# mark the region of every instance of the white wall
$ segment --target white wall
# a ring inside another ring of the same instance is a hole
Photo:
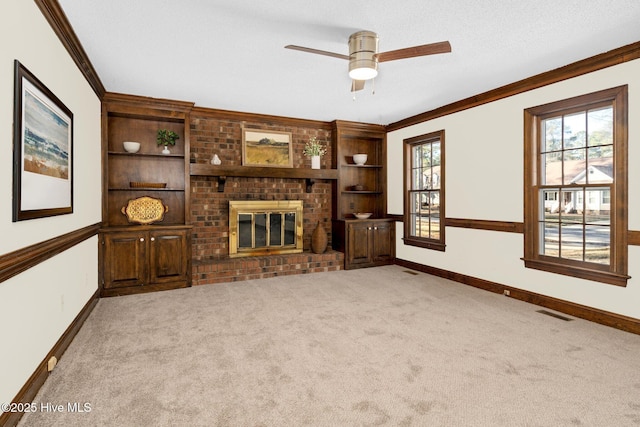
[[[82,75],[33,1],[21,0],[1,0],[0,15],[3,19],[0,31],[0,255],[97,223],[101,221],[100,128],[100,101]],[[97,237],[93,237],[53,258],[0,284],[0,320],[3,348],[0,352],[0,402],[9,402],[15,396],[92,295],[97,289]],[[46,85],[74,113],[74,214],[12,223],[12,191],[14,58],[18,60]]]
[[[602,70],[392,132],[388,134],[389,189],[402,189],[402,173],[403,139],[438,130],[445,129],[446,171],[446,217],[519,222],[524,222],[523,203],[523,109],[625,84],[629,86],[629,230],[640,230],[640,168],[634,167],[640,160],[640,59]],[[635,318],[640,319],[640,254],[640,247],[629,246],[629,273],[632,277],[625,288],[525,268],[521,259],[524,249],[523,235],[519,234],[448,227],[446,231],[446,252],[441,252],[403,245],[403,224],[397,223],[397,258],[452,271]],[[388,213],[403,214],[403,191],[388,191]]]

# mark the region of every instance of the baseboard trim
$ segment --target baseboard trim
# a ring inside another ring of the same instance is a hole
[[[11,402],[18,403],[27,403],[32,402],[41,387],[47,378],[49,373],[47,367],[49,359],[54,356],[60,360],[66,350],[96,305],[99,299],[99,290],[96,290],[85,305],[54,346],[49,352]],[[0,415],[0,426],[15,426],[21,418],[24,413],[13,413],[5,412]]]
[[[610,312],[536,293],[520,289],[494,282],[434,267],[396,258],[395,263],[403,267],[451,280],[495,293],[503,294],[505,290],[509,291],[510,297],[580,318],[618,329],[640,335],[640,320]]]

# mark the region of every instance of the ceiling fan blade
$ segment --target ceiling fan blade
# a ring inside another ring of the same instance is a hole
[[[316,54],[333,57],[341,59],[349,60],[349,56],[347,55],[340,54],[321,50],[293,45],[288,45],[284,48],[295,50]]]
[[[417,46],[380,53],[377,54],[378,62],[382,62],[428,55],[452,52],[451,51],[451,44],[447,41]]]
[[[352,80],[351,91],[352,92],[359,91],[363,89],[364,89],[365,84],[365,80]]]

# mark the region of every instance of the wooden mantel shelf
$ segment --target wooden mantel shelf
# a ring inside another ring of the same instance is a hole
[[[310,193],[312,187],[316,180],[337,180],[338,176],[338,169],[318,169],[296,168],[263,167],[247,166],[220,166],[198,163],[192,163],[190,166],[190,176],[208,176],[217,177],[218,181],[218,192],[224,192],[224,186],[227,177],[265,177],[295,179],[306,179],[306,191]]]

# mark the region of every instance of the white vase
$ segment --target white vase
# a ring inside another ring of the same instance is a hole
[[[311,168],[314,169],[320,169],[320,156],[316,156],[318,155],[314,156],[311,156]]]
[[[166,155],[170,154],[170,150],[169,150],[167,145],[165,145],[163,150],[162,153],[162,154]]]
[[[215,156],[211,159],[210,163],[213,165],[220,165],[221,163],[221,161],[218,155],[216,154],[213,155]]]

